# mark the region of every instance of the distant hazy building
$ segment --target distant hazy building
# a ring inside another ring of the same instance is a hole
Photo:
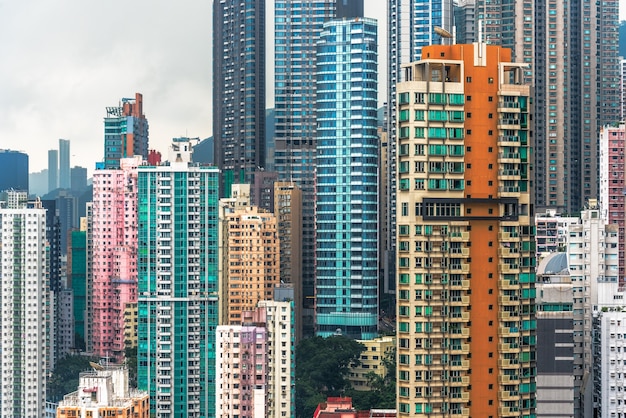
[[[11,189],[29,191],[29,176],[28,172],[29,168],[29,158],[27,154],[22,152],[10,150],[0,150],[0,191],[9,190]]]
[[[62,255],[67,254],[68,232],[79,227],[79,213],[78,198],[68,190],[62,189],[57,192],[55,200],[56,204],[56,212],[59,217],[60,225],[60,250]]]
[[[131,388],[129,384],[128,368],[124,366],[110,366],[106,367],[94,366],[94,370],[80,373],[78,390],[66,395],[59,403],[56,418],[78,418],[105,417],[124,418],[128,417],[139,418],[150,418],[149,400],[147,392]]]
[[[23,207],[15,209],[0,209],[0,242],[2,242],[2,252],[0,256],[0,298],[2,302],[0,313],[0,330],[3,336],[0,340],[0,355],[1,361],[0,376],[3,383],[0,389],[0,414],[4,417],[40,417],[45,415],[46,381],[50,367],[48,358],[49,340],[49,312],[48,299],[49,292],[47,272],[46,212],[39,203],[32,207]]]
[[[213,117],[214,159],[221,172],[220,197],[230,196],[230,186],[235,183],[253,183],[253,172],[265,166],[265,104],[266,99],[265,76],[266,67],[265,40],[266,33],[265,16],[265,0],[243,0],[239,1],[213,1]]]
[[[82,192],[87,186],[87,168],[78,166],[76,166],[71,168],[71,185],[70,187],[73,192]]]
[[[44,168],[43,170],[33,173],[29,173],[28,178],[28,191],[36,196],[42,196],[48,193],[48,169]]]
[[[59,182],[58,177],[59,171],[58,154],[58,150],[48,150],[48,192],[51,192],[59,187]]]
[[[71,189],[70,159],[70,141],[63,139],[59,139],[59,187],[65,189]]]
[[[214,142],[213,137],[209,137],[202,140],[193,147],[193,156],[192,154],[193,161],[199,164],[211,165],[215,165],[214,150]]]
[[[104,119],[104,166],[108,169],[120,168],[120,159],[125,158],[129,158],[137,155],[141,156],[144,160],[148,158],[149,135],[149,127],[148,122],[143,112],[143,99],[142,94],[136,93],[134,98],[122,98],[120,104],[116,106],[106,108],[106,116]]]

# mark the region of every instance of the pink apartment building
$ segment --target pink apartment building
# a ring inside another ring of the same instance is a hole
[[[111,357],[119,360],[123,357],[125,345],[124,331],[124,312],[137,303],[137,168],[142,162],[141,157],[120,159],[120,169],[108,169],[96,170],[93,177],[93,204],[92,227],[93,231],[92,256],[93,271],[92,276],[92,345],[94,354],[103,357]]]
[[[600,136],[600,205],[604,219],[608,219],[609,223],[618,225],[619,231],[619,282],[623,287],[625,283],[625,241],[624,237],[626,225],[625,208],[626,199],[625,164],[624,157],[626,153],[626,125],[622,123],[617,126],[606,126],[601,129]]]

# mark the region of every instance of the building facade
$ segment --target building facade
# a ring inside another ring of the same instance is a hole
[[[334,335],[338,330],[351,338],[370,339],[377,336],[378,316],[378,196],[377,192],[378,148],[377,122],[377,25],[375,20],[367,18],[330,20],[324,24],[317,50],[317,94],[316,109],[317,131],[316,240],[316,334],[324,337]]]
[[[269,300],[260,302],[255,309],[243,312],[241,325],[220,325],[217,329],[217,340],[216,365],[217,386],[216,395],[217,417],[231,417],[235,415],[259,418],[270,417],[274,418],[295,416],[295,346],[293,302],[277,302]]]
[[[139,196],[138,237],[140,249],[138,260],[138,388],[149,392],[151,407],[157,418],[215,417],[215,329],[218,319],[218,171],[215,167],[194,167],[190,160],[192,145],[187,138],[174,139],[168,161],[158,166],[142,166],[138,170]]]
[[[387,159],[386,168],[389,183],[387,187],[388,215],[386,219],[389,238],[386,243],[386,252],[388,257],[384,262],[385,271],[381,274],[387,277],[384,281],[395,280],[396,228],[396,191],[397,151],[396,147],[398,140],[396,129],[397,116],[396,89],[397,83],[404,81],[402,66],[420,59],[422,47],[436,43],[441,43],[440,37],[434,33],[434,28],[438,26],[448,31],[453,32],[454,9],[452,0],[390,0],[387,4],[387,52],[389,57],[387,61],[387,77],[388,95],[387,100],[388,112],[386,129],[388,136]]]
[[[226,215],[226,221],[228,225],[228,268],[225,278],[227,285],[227,303],[226,324],[241,324],[243,312],[254,309],[260,300],[273,300],[274,288],[280,284],[280,252],[276,221],[276,217],[271,212],[264,212],[255,206],[251,206],[246,208],[236,209],[231,213]]]
[[[572,281],[569,273],[567,252],[554,252],[544,257],[537,269],[537,297],[536,302],[537,336],[537,417],[559,416],[564,417],[582,417],[580,409],[580,392],[583,374],[583,347],[582,340],[583,300],[575,296],[581,286]]]
[[[74,333],[77,344],[76,348],[84,350],[86,347],[86,313],[87,305],[86,301],[87,297],[87,276],[86,272],[87,266],[87,256],[86,237],[87,235],[85,230],[72,230],[70,234],[68,249],[67,267],[68,287],[72,289],[73,293],[73,313]]]
[[[13,189],[16,190],[29,191],[29,159],[28,155],[22,152],[10,150],[0,150],[0,192]]]
[[[343,18],[360,17],[359,11],[363,10],[363,0],[342,0],[342,5],[337,9],[335,0],[326,0],[315,2],[300,0],[276,0],[274,21],[275,25],[275,79],[274,83],[275,95],[275,167],[280,181],[294,181],[302,190],[302,273],[303,334],[311,337],[315,331],[312,326],[314,317],[316,236],[315,227],[315,179],[316,129],[316,44],[322,31],[324,22],[336,17]]]
[[[3,384],[0,390],[0,415],[9,417],[22,416],[44,417],[45,409],[47,376],[51,368],[48,357],[48,351],[50,347],[49,334],[49,317],[51,313],[48,304],[49,287],[47,272],[46,212],[39,204],[29,208],[0,209],[0,241],[2,245],[2,253],[0,257],[0,277],[2,308],[0,312],[0,326],[3,336],[0,342],[0,351],[3,365],[0,369]]]
[[[265,166],[265,43],[265,0],[213,1],[213,99],[213,120],[214,156],[216,164],[222,171],[221,197],[230,196],[230,186],[234,183],[252,183],[254,172]]]
[[[65,139],[59,139],[59,187],[63,189],[71,189],[70,161],[70,141]]]
[[[603,217],[608,223],[617,225],[619,233],[619,280],[621,284],[625,281],[626,268],[625,236],[626,230],[626,194],[626,182],[625,178],[626,168],[624,159],[626,155],[626,126],[623,122],[616,126],[604,126],[600,132],[599,196],[599,202]]]
[[[48,192],[51,192],[59,187],[58,178],[59,173],[58,150],[48,150]]]
[[[134,98],[122,98],[118,106],[107,107],[104,122],[104,167],[107,169],[115,169],[120,168],[120,159],[125,158],[129,158],[137,155],[146,160],[148,156],[149,136],[149,127],[148,122],[143,112],[143,97],[141,93],[136,93]]]
[[[70,171],[71,175],[71,191],[84,192],[87,186],[87,180],[88,176],[87,172],[87,168],[78,166],[73,166]]]
[[[137,303],[137,259],[138,251],[137,228],[137,198],[137,170],[142,161],[141,157],[123,158],[119,161],[120,168],[96,170],[93,177],[92,225],[93,229],[91,256],[93,266],[92,277],[91,307],[92,329],[90,346],[96,356],[111,357],[122,360],[125,348],[124,339],[124,311],[126,303]]]
[[[359,343],[364,345],[365,349],[360,356],[360,365],[351,368],[348,378],[352,384],[355,390],[366,391],[373,390],[369,384],[369,373],[373,372],[384,378],[389,370],[389,365],[388,361],[393,361],[396,343],[396,339],[392,336],[384,336],[369,340],[358,340]]]
[[[79,418],[102,417],[125,418],[129,417],[138,418],[150,418],[148,393],[129,387],[129,370],[123,366],[115,366],[105,367],[94,365],[94,370],[80,373],[77,391],[67,394],[59,403],[56,418]]]
[[[554,210],[548,210],[544,213],[537,213],[535,217],[536,237],[536,257],[538,261],[544,257],[552,253],[566,251],[569,240],[569,233],[570,225],[578,224],[581,220],[577,217],[562,216]]]
[[[480,43],[471,45],[434,46],[422,48],[422,61],[405,66],[405,81],[397,85],[398,144],[397,199],[397,320],[398,416],[425,416],[429,414],[513,417],[533,415],[535,410],[535,346],[533,229],[530,209],[530,86],[522,83],[525,65],[512,63],[510,50]]]
[[[276,182],[274,186],[274,213],[276,217],[278,238],[280,249],[280,271],[279,276],[282,283],[292,287],[294,295],[295,323],[295,335],[296,341],[301,340],[303,333],[303,323],[304,317],[302,311],[303,306],[302,279],[302,248],[300,244],[302,231],[302,194],[300,188],[294,182]],[[308,323],[307,327],[313,330],[313,323]]]

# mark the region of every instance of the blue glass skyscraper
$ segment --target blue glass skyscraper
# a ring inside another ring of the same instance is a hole
[[[325,22],[335,18],[349,18],[363,16],[363,0],[275,0],[275,138],[275,168],[281,181],[295,181],[302,190],[302,253],[303,333],[306,337],[313,334],[313,310],[315,299],[315,166],[316,138],[315,102],[316,94],[315,73],[316,45]]]
[[[356,339],[371,339],[377,335],[378,314],[377,205],[378,200],[377,71],[377,23],[373,19],[359,18],[348,20],[335,20],[325,23],[317,48],[316,81],[317,158],[316,213],[317,217],[316,272],[316,334],[325,337],[338,332]]]

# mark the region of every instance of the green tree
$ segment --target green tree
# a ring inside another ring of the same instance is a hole
[[[396,405],[396,365],[395,361],[396,357],[396,348],[388,352],[382,360],[382,363],[386,370],[385,376],[381,376],[374,372],[369,372],[367,376],[368,380],[368,384],[372,390],[368,391],[362,391],[350,390],[349,395],[353,400],[353,406],[358,410],[369,410],[373,408],[395,409]]]
[[[308,417],[312,416],[318,404],[325,401],[327,397],[344,395],[351,387],[350,381],[346,377],[351,368],[360,364],[359,357],[365,346],[344,336],[339,335],[326,338],[316,337],[302,340],[296,348],[296,416],[301,417]]]
[[[56,402],[62,399],[64,395],[76,391],[78,388],[80,372],[91,370],[89,363],[90,361],[97,362],[97,358],[78,355],[69,355],[57,361],[56,367],[52,373],[47,385],[47,397],[49,401]]]
[[[130,387],[137,388],[137,348],[135,347],[131,348],[130,346],[125,349],[125,359],[126,365],[128,369],[129,375],[129,383]]]

